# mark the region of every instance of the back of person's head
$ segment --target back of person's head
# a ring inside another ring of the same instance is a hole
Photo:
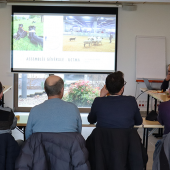
[[[109,74],[106,79],[106,87],[110,94],[113,95],[119,92],[120,92],[120,91],[124,85],[124,74],[120,71],[116,71],[116,72]]]
[[[0,93],[2,93],[3,89],[1,81],[0,84]]]
[[[57,76],[51,76],[47,78],[44,84],[45,91],[49,97],[50,96],[60,95],[64,86],[64,81],[62,80],[63,79]]]

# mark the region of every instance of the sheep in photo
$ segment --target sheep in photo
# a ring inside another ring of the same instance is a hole
[[[89,44],[89,46],[90,48],[90,45],[92,42],[91,40],[85,40],[84,43],[84,48],[86,44]]]
[[[75,42],[76,38],[76,37],[68,39],[71,41],[74,40]]]

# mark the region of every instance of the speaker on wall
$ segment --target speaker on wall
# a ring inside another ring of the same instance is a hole
[[[0,3],[0,8],[5,8],[6,7],[6,3]]]
[[[133,11],[137,10],[137,6],[132,4],[123,4],[122,7],[123,10],[129,11]]]

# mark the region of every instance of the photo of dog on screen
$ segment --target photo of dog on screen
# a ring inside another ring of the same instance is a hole
[[[30,39],[30,42],[36,45],[41,45],[43,48],[43,37],[41,36],[37,36],[36,33],[36,27],[34,26],[29,26],[29,34],[28,38]]]
[[[13,16],[12,29],[13,36],[12,46],[14,51],[43,51],[44,41],[44,16],[42,15],[18,15],[18,14]]]
[[[27,35],[27,30],[26,32],[23,28],[23,24],[19,24],[18,30],[16,34],[15,36],[14,34],[14,39],[16,40],[20,40],[20,38],[25,38]]]

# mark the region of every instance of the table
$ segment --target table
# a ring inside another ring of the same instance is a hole
[[[4,87],[3,92],[3,96],[1,101],[0,102],[0,106],[4,107],[4,94],[13,87],[11,86],[2,86]]]
[[[151,90],[145,91],[148,89],[146,88],[141,88],[140,90],[145,93],[148,94],[147,103],[147,116],[149,113],[149,100],[150,96],[154,98],[155,100],[155,111],[156,113],[157,104],[157,100],[161,102],[165,102],[170,100],[170,98],[166,95],[165,91],[164,93],[156,93],[155,94],[156,90]],[[163,133],[162,129],[159,128],[159,133],[158,134],[154,134],[156,138],[157,137],[162,137]]]
[[[136,128],[143,128],[143,145],[146,149],[147,152],[148,144],[148,134],[149,128],[164,128],[164,126],[163,126],[157,121],[149,121],[144,118],[143,119],[143,124],[139,126],[133,126]],[[25,127],[26,127],[29,114],[28,113],[24,115],[20,115],[20,119],[17,122],[17,124],[18,130],[22,132],[24,136],[24,141],[25,139]],[[96,125],[94,124],[88,124],[88,122],[82,121],[82,127],[96,127]],[[144,169],[146,170],[146,166]],[[82,118],[83,113],[81,116]],[[87,116],[88,115],[84,116],[87,117]],[[87,118],[86,119],[87,121]]]
[[[20,115],[21,114],[16,114],[16,116],[19,115],[20,117],[20,118],[17,122],[17,127],[16,127],[22,134],[23,132],[24,138],[25,141],[25,127],[26,127],[29,114],[27,112],[24,116],[24,114]],[[88,122],[86,121],[82,121],[82,127],[96,127],[96,125],[94,124],[88,124]]]
[[[20,118],[17,122],[17,127],[16,127],[22,134],[23,132],[24,138],[25,141],[25,127],[26,127],[29,114],[30,113],[25,113],[25,114],[24,116],[23,112],[21,116],[19,113],[16,113],[16,117],[18,114],[20,117]],[[87,121],[87,114],[81,114],[82,120],[82,127],[96,127],[96,125],[94,124],[89,124]],[[137,128],[141,128],[144,126],[142,125],[138,126],[134,126]],[[86,118],[83,118],[84,117]]]
[[[143,126],[144,130],[143,135],[143,144],[146,149],[147,152],[148,144],[148,132],[150,128],[159,128],[163,129],[165,127],[162,125],[157,121],[152,121],[146,120],[144,117],[143,119]]]
[[[148,134],[149,128],[160,128],[158,129],[163,128],[165,127],[163,126],[157,121],[149,121],[144,118],[143,119],[143,126],[144,130],[143,131],[143,145],[146,149],[147,152],[148,144]],[[144,169],[145,170],[146,170],[146,165]]]
[[[152,122],[154,121],[148,121],[144,119],[146,118],[143,118],[143,124],[139,126],[133,126],[136,128],[142,128],[144,129],[143,136],[143,144],[147,151],[148,143],[148,128],[163,128],[162,124],[161,126],[160,123],[158,121]],[[27,112],[24,116],[24,114],[20,115],[20,119],[17,122],[17,128],[22,134],[23,132],[24,138],[25,141],[25,127],[26,127],[29,114]],[[86,121],[82,121],[82,127],[96,127],[96,125],[94,124],[88,124],[88,122]],[[87,117],[86,114],[85,117]],[[18,113],[17,115],[19,115]]]
[[[169,97],[168,99],[168,96],[164,93],[156,93],[155,94],[156,90],[149,90],[146,88],[140,88],[140,90],[148,95],[147,104],[147,115],[149,112],[149,100],[150,96],[154,98],[155,100],[155,112],[156,110],[157,104],[157,100],[161,102],[169,101],[170,99]]]
[[[157,121],[149,121],[144,118],[143,119],[143,124],[139,126],[133,126],[136,128],[143,128],[143,145],[146,149],[147,152],[148,144],[148,134],[149,128],[164,128],[164,126],[163,126]],[[24,116],[23,114],[19,116],[21,117],[20,118],[17,122],[17,126],[19,131],[23,133],[24,137],[24,141],[25,139],[25,127],[26,127],[29,114],[27,112]],[[88,124],[88,122],[82,121],[82,127],[96,127],[96,125],[94,124]],[[86,115],[85,117],[87,117]],[[146,170],[146,167],[145,168]]]

